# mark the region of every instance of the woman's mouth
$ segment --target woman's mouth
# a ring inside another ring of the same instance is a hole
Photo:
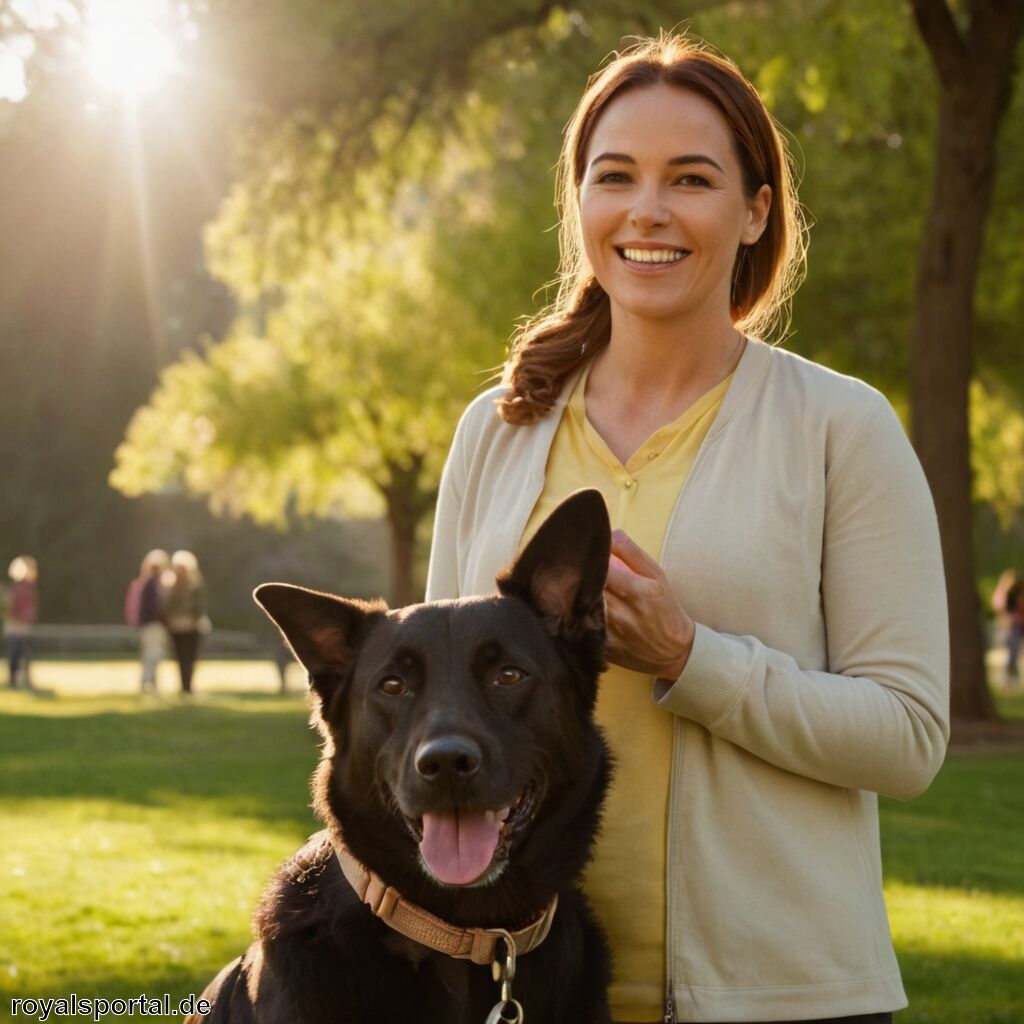
[[[646,266],[675,264],[679,262],[689,254],[687,250],[675,248],[636,248],[625,246],[626,247],[615,247],[620,256],[626,263]]]

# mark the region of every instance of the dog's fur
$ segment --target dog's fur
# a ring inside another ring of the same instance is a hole
[[[603,594],[610,544],[608,516],[599,492],[582,490],[559,506],[516,561],[499,576],[496,596],[413,606],[395,611],[280,584],[262,585],[255,594],[309,672],[317,723],[324,737],[323,758],[313,780],[314,806],[326,827],[285,864],[262,898],[255,917],[256,940],[244,955],[223,969],[203,994],[215,1004],[207,1019],[213,1022],[284,1024],[483,1024],[500,995],[489,968],[433,951],[391,930],[357,899],[334,855],[329,836],[341,836],[354,855],[407,899],[453,925],[518,930],[538,918],[556,893],[560,901],[549,936],[538,948],[519,958],[512,990],[530,1024],[604,1024],[611,1021],[605,994],[610,972],[608,948],[577,886],[592,843],[610,770],[608,751],[592,717],[605,640]],[[460,822],[441,847],[450,853],[464,821],[515,806],[490,861],[465,868],[417,843],[425,819]]]

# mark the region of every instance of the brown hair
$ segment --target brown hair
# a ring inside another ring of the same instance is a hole
[[[748,198],[752,198],[763,184],[771,186],[772,200],[765,229],[755,244],[741,246],[734,264],[730,311],[734,323],[742,330],[768,336],[783,333],[788,323],[788,302],[801,279],[806,245],[806,225],[797,197],[790,155],[774,121],[755,89],[731,61],[684,37],[664,33],[657,39],[646,39],[616,55],[612,63],[594,75],[567,126],[558,168],[557,203],[560,215],[560,260],[557,297],[551,306],[523,324],[515,336],[502,379],[510,390],[497,404],[501,417],[513,424],[533,423],[551,409],[568,378],[609,341],[611,323],[609,298],[596,279],[583,250],[579,198],[586,151],[596,123],[609,102],[627,91],[666,83],[708,99],[723,114],[732,131]]]

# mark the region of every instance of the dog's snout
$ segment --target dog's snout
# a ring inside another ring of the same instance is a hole
[[[422,742],[416,750],[415,765],[417,773],[424,779],[431,782],[457,781],[465,781],[473,777],[479,770],[482,760],[482,751],[476,742],[464,736],[450,735],[433,738]]]

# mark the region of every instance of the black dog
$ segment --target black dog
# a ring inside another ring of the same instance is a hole
[[[601,1024],[611,1021],[605,994],[610,972],[608,948],[577,887],[594,835],[609,774],[609,755],[592,716],[605,641],[603,591],[611,544],[608,516],[599,492],[581,490],[557,508],[515,562],[498,577],[495,596],[413,606],[396,611],[281,584],[262,585],[255,594],[308,671],[325,749],[313,782],[315,810],[326,825],[282,869],[264,895],[255,917],[256,941],[242,957],[223,969],[203,995],[215,1003],[207,1021],[284,1024],[479,1024],[526,1019],[532,1024]]]

